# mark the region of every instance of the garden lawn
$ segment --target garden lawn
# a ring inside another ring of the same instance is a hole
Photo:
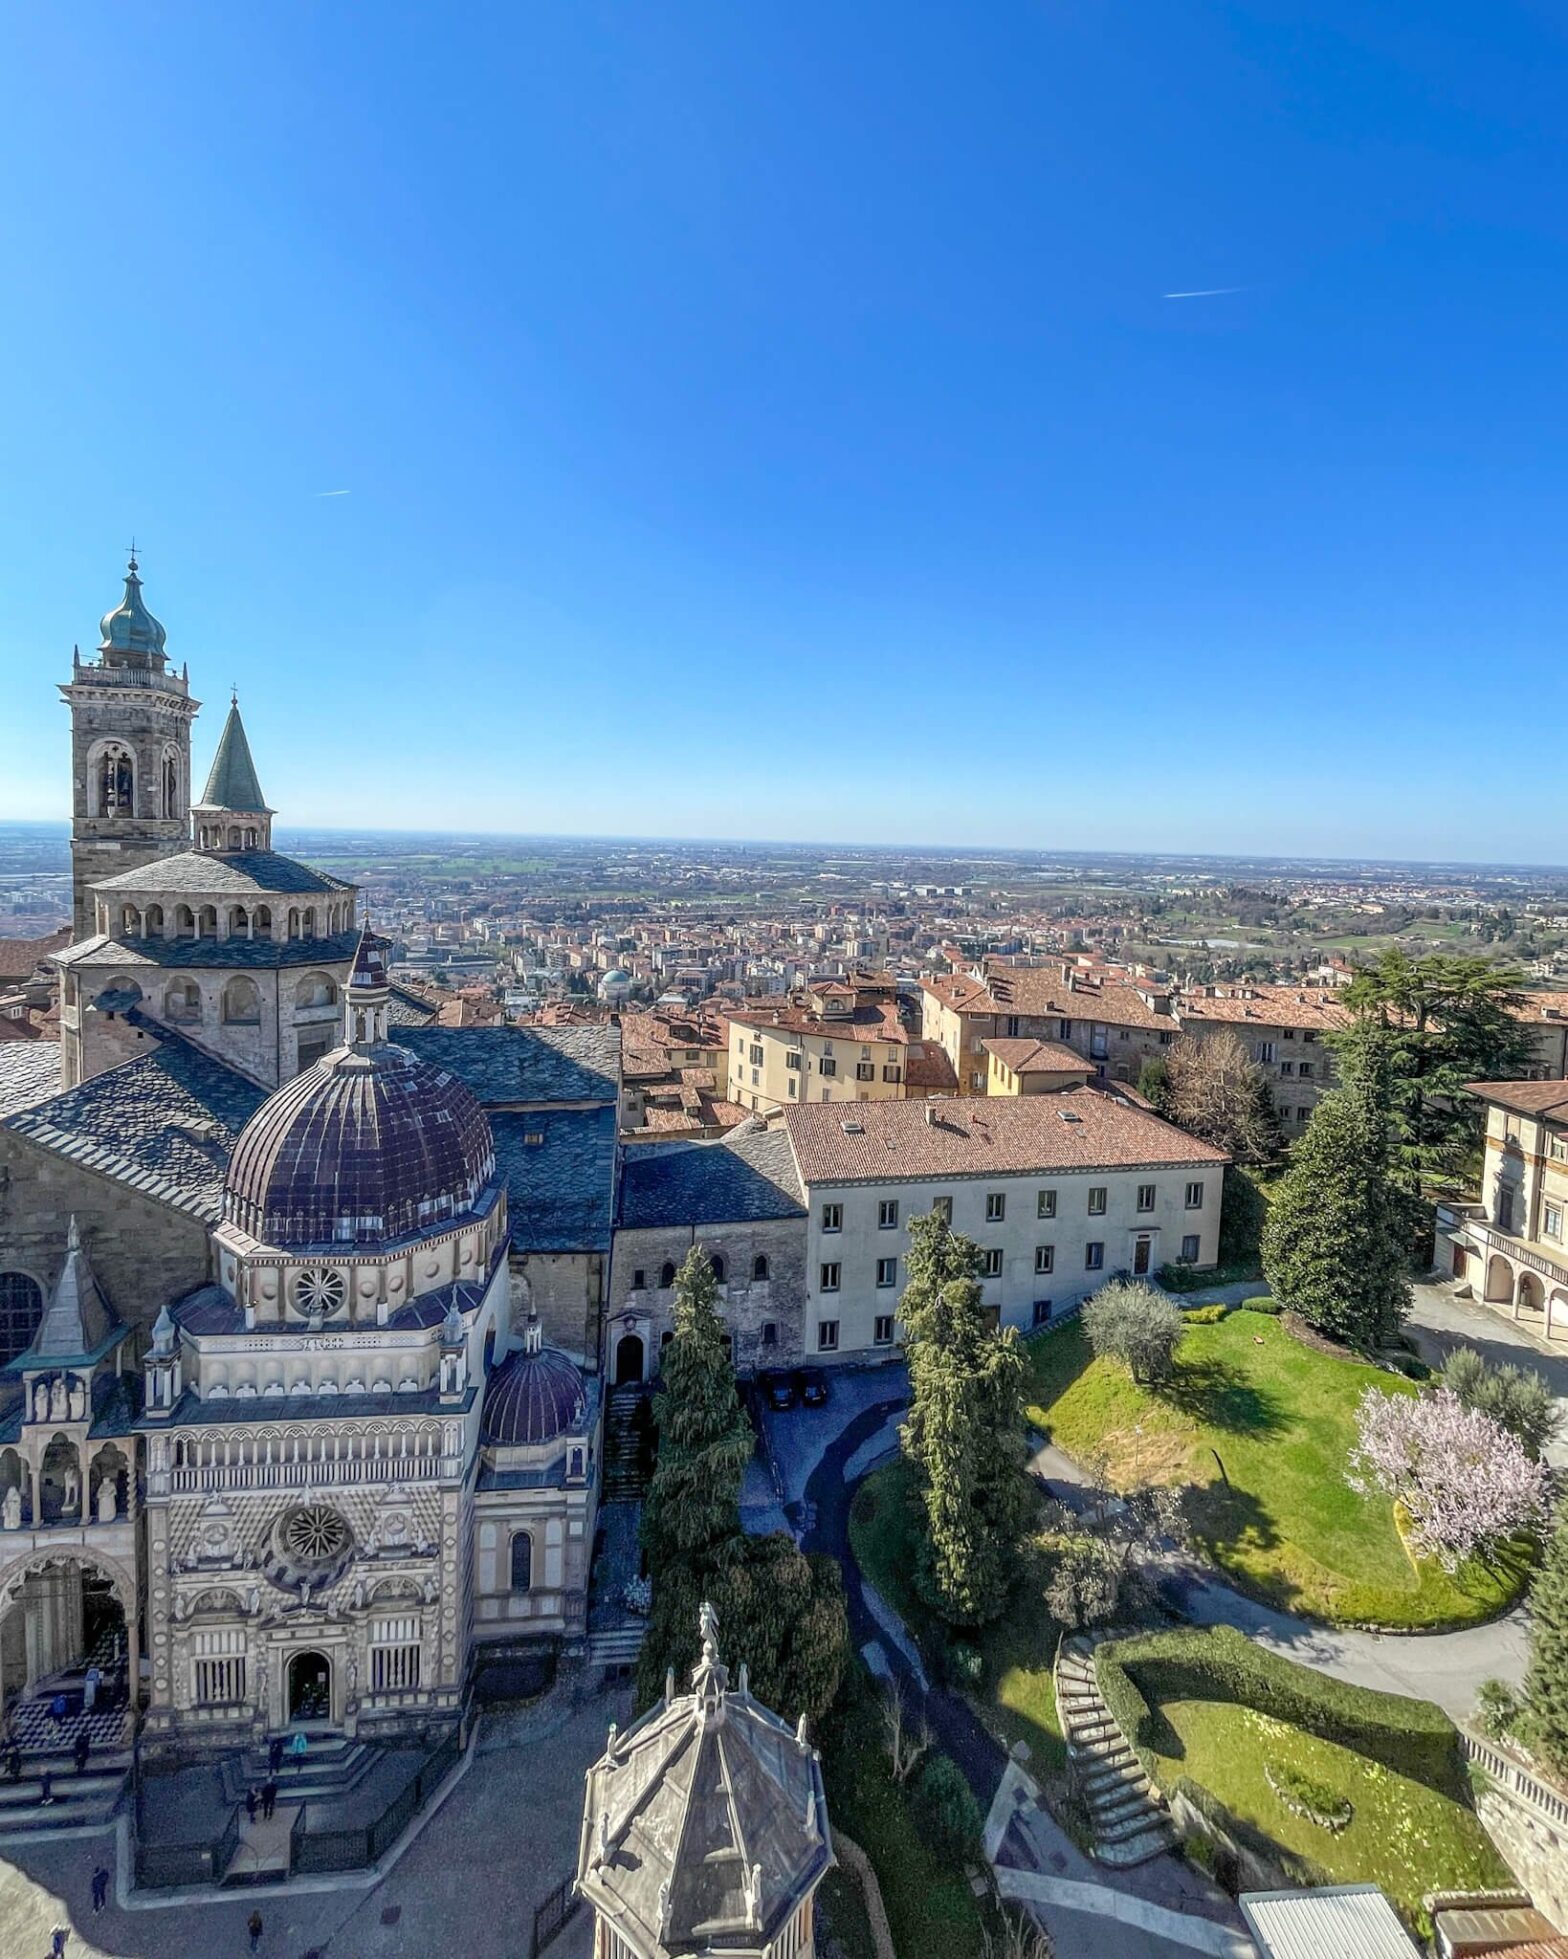
[[[1451,1797],[1349,1749],[1308,1734],[1249,1707],[1229,1702],[1175,1699],[1160,1706],[1164,1721],[1156,1749],[1160,1782],[1168,1791],[1182,1775],[1198,1783],[1273,1843],[1321,1868],[1329,1882],[1379,1884],[1411,1923],[1428,1932],[1420,1906],[1421,1893],[1439,1890],[1485,1890],[1512,1886],[1512,1877],[1473,1812]],[[1352,1802],[1352,1819],[1342,1831],[1332,1832],[1284,1807],[1265,1777],[1265,1763],[1294,1769]]]
[[[1040,1600],[1041,1586],[1026,1581],[1019,1584],[1012,1607],[997,1624],[985,1630],[977,1640],[985,1665],[984,1679],[969,1695],[982,1721],[1008,1745],[1020,1740],[1029,1744],[1031,1772],[1038,1778],[1065,1772],[1067,1759],[1054,1693],[1053,1666],[1058,1630]],[[900,1460],[868,1477],[856,1493],[850,1516],[851,1547],[862,1573],[896,1612],[920,1644],[930,1666],[938,1665],[947,1634],[922,1603],[911,1581],[918,1549],[909,1507],[911,1472]]]
[[[1094,1357],[1079,1322],[1031,1339],[1025,1397],[1030,1417],[1065,1453],[1086,1464],[1101,1463],[1112,1486],[1183,1482],[1195,1485],[1190,1512],[1202,1546],[1241,1588],[1275,1605],[1336,1621],[1415,1629],[1462,1625],[1493,1616],[1518,1597],[1528,1573],[1533,1547],[1521,1541],[1489,1566],[1474,1562],[1449,1575],[1435,1560],[1415,1561],[1405,1549],[1389,1499],[1360,1497],[1345,1484],[1345,1466],[1355,1439],[1354,1409],[1369,1384],[1391,1394],[1417,1391],[1398,1376],[1307,1346],[1278,1317],[1238,1310],[1213,1326],[1190,1326],[1179,1348],[1177,1378],[1160,1392],[1134,1384],[1125,1366]]]

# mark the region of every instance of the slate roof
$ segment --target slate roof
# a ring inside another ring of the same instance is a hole
[[[221,853],[190,851],[152,861],[147,864],[94,883],[94,891],[158,894],[181,891],[203,896],[215,894],[258,895],[327,894],[355,889],[350,883],[275,852],[256,850]]]
[[[436,1387],[400,1392],[395,1389],[362,1395],[260,1394],[253,1398],[232,1396],[203,1399],[190,1389],[184,1390],[171,1415],[148,1425],[156,1428],[290,1421],[340,1421],[353,1418],[409,1417],[425,1414],[461,1414],[471,1407],[478,1389],[471,1383],[461,1401],[444,1399]],[[394,1354],[370,1357],[393,1360]]]
[[[490,1112],[497,1167],[507,1184],[509,1227],[512,1244],[520,1252],[609,1251],[614,1212],[618,1114],[613,1103],[590,1109],[541,1109],[524,1112]]]
[[[0,1042],[0,1123],[21,1110],[34,1106],[58,1094],[61,1080],[61,1048],[55,1041]]]
[[[203,795],[198,806],[205,809],[222,809],[239,813],[270,813],[264,800],[236,700],[231,706],[222,731]]]
[[[244,1334],[251,1342],[272,1332],[293,1342],[301,1331],[298,1323],[246,1326],[244,1312],[229,1292],[215,1283],[202,1286],[171,1307],[172,1316],[181,1330],[196,1338]],[[460,1280],[406,1301],[386,1319],[384,1330],[396,1332],[427,1331],[441,1326],[454,1302],[461,1313],[479,1309],[489,1281],[482,1285]]]
[[[611,1027],[446,1027],[401,1028],[397,1040],[422,1059],[446,1068],[463,1080],[486,1109],[572,1102],[615,1102],[619,1093],[619,1031]]]
[[[715,1141],[680,1140],[634,1145],[626,1150],[622,1168],[620,1222],[627,1229],[748,1222],[804,1216],[806,1207],[786,1129],[758,1130],[749,1124]]]
[[[55,956],[55,963],[63,967],[114,965],[121,968],[251,970],[341,963],[353,959],[359,942],[358,930],[326,937],[275,942],[263,939],[219,938],[137,938],[96,935]]]
[[[1482,1100],[1533,1117],[1560,1120],[1568,1116],[1568,1081],[1556,1079],[1530,1081],[1472,1082],[1466,1085],[1467,1091]]]
[[[6,1119],[4,1126],[39,1147],[140,1190],[152,1198],[213,1225],[221,1218],[223,1186],[229,1155],[245,1123],[266,1098],[266,1091],[176,1036],[154,1050]]]

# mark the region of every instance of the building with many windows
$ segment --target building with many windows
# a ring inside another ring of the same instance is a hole
[[[1437,1267],[1471,1288],[1476,1296],[1551,1337],[1568,1335],[1568,1079],[1473,1083],[1468,1091],[1486,1106],[1485,1144],[1479,1202],[1438,1205]]]
[[[910,1037],[900,1013],[895,984],[888,976],[855,975],[850,980],[821,982],[776,1005],[729,1009],[728,1099],[749,1112],[772,1113],[809,1103],[856,1103],[903,1099]]]

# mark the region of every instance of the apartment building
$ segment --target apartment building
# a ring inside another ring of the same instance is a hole
[[[1003,1038],[987,1040],[983,1045],[988,1058],[987,1094],[993,1096],[1033,1095],[1084,1086],[1094,1074],[1094,1066],[1063,1043],[1023,1037],[1011,1039]]]
[[[1515,1016],[1531,1030],[1535,1049],[1527,1072],[1533,1080],[1558,1080],[1568,1077],[1568,992],[1532,991],[1526,993]]]
[[[859,1103],[903,1099],[910,1037],[900,1014],[895,983],[889,975],[855,974],[846,979],[817,982],[783,1002],[728,1008],[728,1099],[748,1112],[773,1113],[807,1103]]]
[[[1480,1201],[1438,1206],[1437,1257],[1438,1268],[1471,1285],[1478,1297],[1550,1336],[1568,1334],[1568,1078],[1470,1084],[1469,1091],[1486,1105],[1486,1127]]]
[[[790,1109],[786,1123],[807,1213],[803,1342],[809,1359],[863,1361],[896,1347],[911,1219],[944,1207],[953,1225],[985,1251],[985,1300],[1003,1323],[1029,1330],[1072,1310],[1117,1272],[1151,1276],[1163,1262],[1211,1265],[1217,1260],[1225,1154],[1107,1091],[1084,1087],[1049,1095],[869,1103],[851,1110],[813,1104]]]
[[[1180,1033],[1169,990],[1142,979],[1121,980],[1062,961],[1040,968],[987,963],[983,976],[956,973],[922,981],[922,1034],[944,1046],[957,1073],[963,1095],[992,1093],[987,1041],[1023,1038],[1061,1043],[1089,1062],[1097,1077],[1135,1084],[1145,1062],[1162,1056]]]
[[[1324,1037],[1349,1025],[1351,1016],[1334,988],[1261,983],[1237,983],[1201,987],[1179,997],[1177,1012],[1181,1032],[1201,1038],[1225,1029],[1235,1033],[1266,1075],[1286,1141],[1301,1133],[1322,1094],[1338,1082],[1334,1056]]]

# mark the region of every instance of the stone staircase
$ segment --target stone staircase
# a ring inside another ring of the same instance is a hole
[[[280,1804],[294,1805],[344,1795],[357,1786],[374,1765],[380,1752],[374,1745],[337,1735],[312,1738],[302,1767],[296,1768],[286,1749],[276,1777]],[[266,1744],[224,1757],[221,1772],[224,1799],[231,1804],[242,1802],[248,1787],[260,1791],[269,1776]]]
[[[641,1387],[633,1385],[616,1388],[609,1395],[606,1414],[601,1502],[641,1501],[646,1491],[646,1481],[639,1464],[637,1412],[646,1392]]]
[[[1094,1670],[1094,1648],[1104,1637],[1076,1635],[1061,1642],[1054,1674],[1058,1707],[1070,1759],[1086,1800],[1094,1838],[1093,1855],[1101,1862],[1120,1869],[1137,1865],[1174,1846],[1176,1834],[1158,1790],[1154,1789],[1100,1694]]]
[[[590,1632],[587,1650],[588,1663],[592,1666],[629,1666],[636,1663],[646,1636],[647,1620],[639,1619],[634,1622]]]
[[[78,1774],[69,1751],[31,1752],[24,1757],[24,1773],[15,1781],[0,1775],[0,1840],[60,1830],[92,1830],[104,1827],[112,1819],[127,1788],[132,1762],[130,1749],[96,1750],[84,1773]],[[52,1773],[50,1803],[41,1803],[44,1772]]]

